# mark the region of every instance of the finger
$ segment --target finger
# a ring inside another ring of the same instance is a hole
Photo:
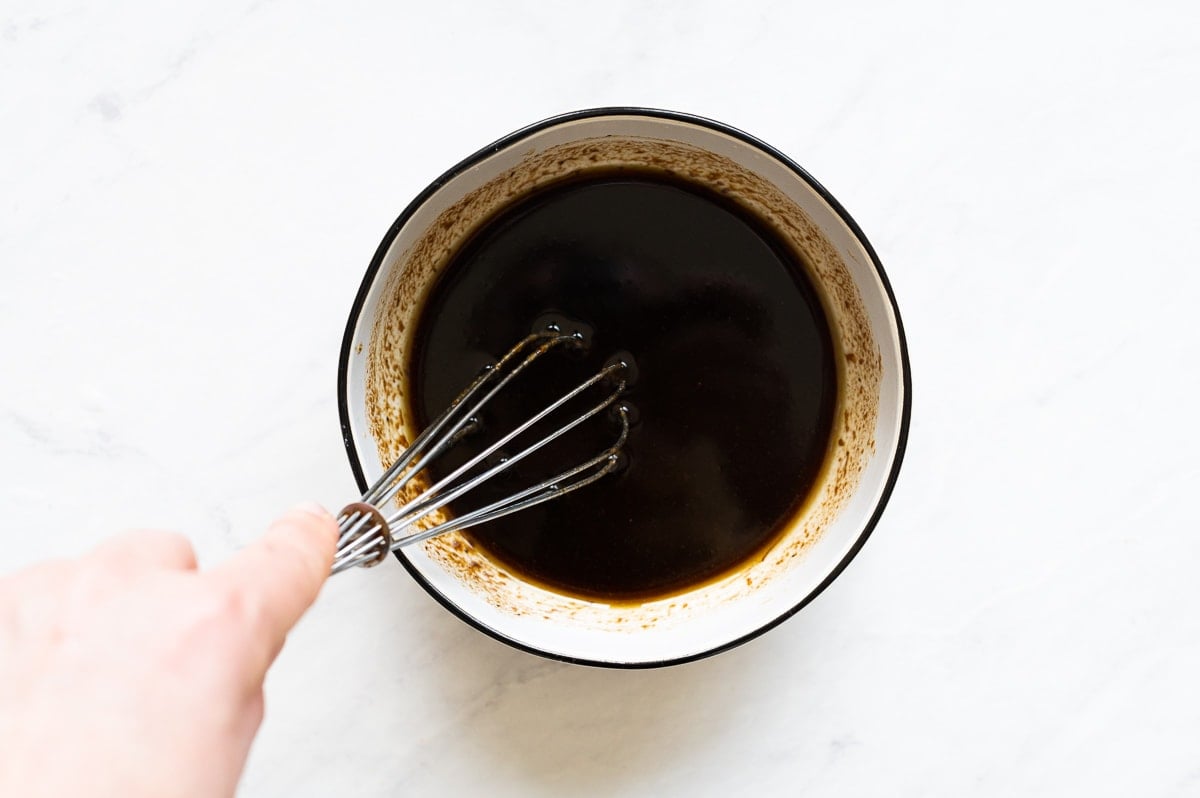
[[[118,535],[103,542],[87,556],[93,560],[103,562],[120,572],[128,573],[158,568],[177,570],[195,570],[197,566],[195,553],[191,543],[186,537],[178,533],[156,530],[133,530]]]
[[[258,626],[254,632],[261,637],[272,656],[280,648],[286,635],[316,598],[331,568],[338,534],[336,522],[330,514],[316,505],[303,505],[289,511],[274,522],[260,539],[215,568],[208,576],[236,592],[249,609],[250,621]]]

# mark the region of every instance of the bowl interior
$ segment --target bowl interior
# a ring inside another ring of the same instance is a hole
[[[513,645],[553,657],[602,665],[641,666],[678,662],[722,650],[765,630],[803,606],[838,574],[870,533],[891,490],[902,455],[908,420],[908,367],[900,321],[883,271],[858,227],[817,183],[779,153],[742,133],[710,121],[667,112],[626,109],[582,112],[552,119],[513,134],[460,163],[417,198],[390,229],[373,260],[351,314],[343,347],[339,398],[345,438],[355,472],[363,486],[377,478],[416,432],[407,425],[407,359],[422,299],[456,248],[514,196],[580,171],[615,163],[649,165],[718,186],[785,236],[801,254],[822,294],[838,351],[842,399],[825,474],[811,500],[764,559],[724,579],[666,598],[638,605],[604,603],[560,595],[514,578],[455,533],[404,550],[400,559],[431,594],[473,625]]]

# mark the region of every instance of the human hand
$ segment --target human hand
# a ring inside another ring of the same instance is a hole
[[[198,573],[192,545],[181,535],[152,531],[130,532],[110,540],[80,559],[48,562],[0,579],[0,796],[160,798],[232,796],[263,713],[263,679],[290,630],[318,594],[332,563],[338,529],[332,517],[316,505],[303,505],[275,521],[260,540],[209,571]]]

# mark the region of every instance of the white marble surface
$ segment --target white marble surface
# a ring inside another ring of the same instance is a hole
[[[276,511],[304,497],[339,506],[355,492],[338,432],[334,371],[345,316],[374,247],[402,206],[443,169],[497,136],[558,111],[614,103],[690,110],[740,126],[790,153],[843,201],[878,249],[899,297],[912,351],[916,401],[908,458],[887,516],[849,570],[807,610],[765,637],[717,658],[659,672],[616,672],[566,666],[507,649],[449,616],[396,566],[337,577],[293,636],[268,684],[268,715],[243,783],[243,796],[544,795],[1200,795],[1200,525],[1197,521],[1197,361],[1200,15],[1194,2],[1164,3],[428,3],[255,2],[64,4],[0,2],[0,504],[6,524],[0,570],[79,550],[125,525],[173,526],[192,535],[206,564],[253,538]]]

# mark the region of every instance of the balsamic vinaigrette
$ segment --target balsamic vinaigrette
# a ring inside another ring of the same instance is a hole
[[[498,357],[529,332],[533,321],[551,311],[581,321],[593,330],[587,351],[571,357],[551,352],[495,399],[482,418],[489,431],[500,435],[604,365],[614,352],[626,350],[636,359],[637,378],[626,395],[639,417],[628,441],[626,468],[574,493],[466,532],[475,544],[518,576],[565,593],[617,602],[657,598],[711,580],[762,554],[796,513],[820,474],[827,453],[838,384],[831,337],[822,306],[803,266],[766,226],[714,191],[657,173],[627,169],[596,172],[534,193],[487,223],[452,260],[434,287],[418,322],[413,363],[414,409],[422,427],[446,407],[488,359]],[[597,419],[512,469],[513,473],[454,513],[539,481],[606,448],[618,433],[613,419]],[[442,476],[496,438],[482,435],[468,437],[434,473]]]

